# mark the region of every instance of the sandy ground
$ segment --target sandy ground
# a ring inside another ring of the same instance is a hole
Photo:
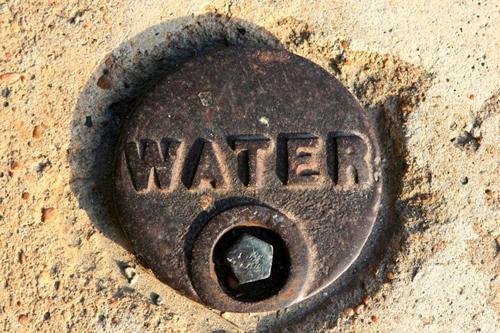
[[[500,3],[496,1],[377,1],[156,1],[0,1],[0,244],[1,250],[0,331],[138,332],[143,331],[227,332],[276,330],[278,325],[285,325],[288,331],[427,332],[494,332],[500,330],[499,200],[500,122]],[[262,314],[236,314],[215,312],[182,297],[159,281],[133,257],[123,236],[111,219],[106,181],[113,141],[128,98],[135,95],[159,70],[182,57],[213,44],[269,45],[284,48],[318,63],[344,83],[369,112],[377,112],[384,121],[395,165],[393,178],[399,183],[393,208],[395,230],[384,255],[355,292],[327,295],[314,312],[294,319],[287,311]]]

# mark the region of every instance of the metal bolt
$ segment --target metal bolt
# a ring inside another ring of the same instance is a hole
[[[231,246],[226,254],[226,259],[229,263],[232,270],[240,284],[244,284],[266,279],[270,277],[271,273],[273,258],[273,246],[249,234],[244,234]]]

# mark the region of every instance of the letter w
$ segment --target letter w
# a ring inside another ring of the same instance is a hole
[[[127,142],[125,150],[125,155],[128,168],[134,188],[138,191],[149,190],[154,186],[159,189],[169,189],[172,177],[172,171],[176,157],[180,142],[176,140],[167,138],[163,138],[159,143],[153,140],[147,139],[142,139],[138,142]]]

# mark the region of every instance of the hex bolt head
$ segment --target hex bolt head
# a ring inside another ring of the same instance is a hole
[[[229,264],[239,283],[242,284],[263,280],[269,278],[271,274],[273,259],[273,246],[260,239],[248,234],[243,234],[229,249],[226,254],[226,259]]]

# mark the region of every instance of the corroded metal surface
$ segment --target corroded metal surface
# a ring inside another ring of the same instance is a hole
[[[149,92],[144,95],[124,127],[117,151],[115,202],[118,219],[136,251],[160,279],[188,297],[220,310],[237,312],[275,310],[297,302],[318,292],[336,280],[358,256],[371,231],[379,209],[381,185],[380,151],[374,128],[354,98],[340,83],[319,67],[304,59],[284,51],[235,48],[224,48],[192,59],[175,68]],[[279,238],[289,259],[289,267],[267,278],[280,278],[280,289],[259,298],[247,291],[247,298],[241,298],[227,290],[233,288],[221,280],[215,252],[218,240],[235,228],[250,226],[269,230]]]

